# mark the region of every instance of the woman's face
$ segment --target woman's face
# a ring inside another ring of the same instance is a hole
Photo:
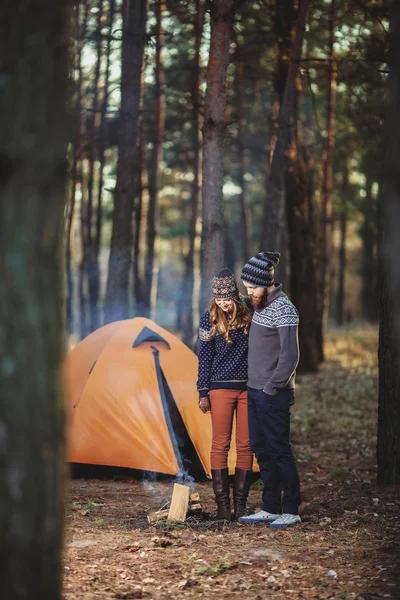
[[[215,302],[219,308],[220,307],[224,312],[228,313],[232,313],[233,311],[234,300],[230,299],[225,299],[217,298],[216,297]]]

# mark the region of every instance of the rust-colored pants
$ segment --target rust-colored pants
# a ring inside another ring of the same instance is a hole
[[[227,467],[227,461],[228,453],[230,448],[234,413],[236,412],[236,450],[237,454],[236,467],[246,470],[251,470],[253,462],[253,454],[250,447],[250,443],[248,425],[248,415],[247,390],[219,389],[211,390],[209,395],[211,404],[212,432],[211,465],[211,469],[223,469]]]

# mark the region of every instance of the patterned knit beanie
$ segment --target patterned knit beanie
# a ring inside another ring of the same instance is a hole
[[[274,285],[274,267],[279,264],[280,256],[280,252],[260,252],[249,260],[244,266],[240,276],[242,280],[258,287],[268,288]]]
[[[231,270],[227,268],[223,268],[213,277],[211,285],[212,292],[214,298],[221,299],[233,299],[239,297],[239,291],[237,283],[235,279],[234,275]]]

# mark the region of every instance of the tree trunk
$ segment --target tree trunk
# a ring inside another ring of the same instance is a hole
[[[302,126],[299,116],[296,117],[296,125],[293,129],[291,136],[290,158],[286,174],[286,188],[289,237],[289,246],[291,258],[291,273],[290,282],[291,298],[300,313],[299,337],[300,359],[298,372],[317,372],[319,363],[317,331],[315,327],[315,319],[317,298],[316,232],[314,198],[315,187],[314,178],[314,165],[310,155],[302,140]],[[298,113],[298,104],[296,100],[294,114]]]
[[[337,325],[343,325],[345,321],[345,283],[346,261],[346,248],[347,226],[347,202],[348,178],[348,172],[346,167],[343,175],[343,179],[341,203],[341,208],[339,217],[340,229],[339,263],[338,268],[338,286],[336,300],[337,308],[336,313]]]
[[[362,262],[362,280],[361,303],[363,311],[363,315],[366,320],[373,322],[377,320],[379,312],[378,285],[376,274],[378,272],[377,257],[377,229],[376,225],[377,219],[377,204],[372,192],[372,186],[373,182],[372,178],[367,176],[366,189],[366,195],[363,205],[364,221],[360,231],[363,245]]]
[[[122,45],[121,100],[119,152],[117,166],[117,178],[115,191],[112,232],[105,306],[105,321],[110,322],[115,320],[127,318],[129,314],[129,277],[132,255],[132,219],[136,169],[139,112],[141,93],[141,77],[146,31],[146,21],[147,13],[146,0],[124,0],[124,13]]]
[[[206,89],[203,128],[203,179],[202,212],[201,271],[201,309],[204,309],[209,299],[209,287],[213,274],[223,267],[224,255],[224,229],[223,192],[224,122],[224,113],[226,105],[226,80],[229,61],[230,39],[234,12],[233,8],[234,0],[214,0],[211,5],[211,36]]]
[[[299,62],[301,56],[309,5],[309,0],[300,0],[298,13],[295,28],[295,34],[291,49],[290,61],[287,70],[284,90],[279,113],[276,140],[266,187],[266,195],[267,199],[264,207],[262,223],[260,244],[263,249],[276,250],[281,251],[285,237],[285,203],[284,174],[286,166],[286,155],[290,139],[290,130],[294,120],[294,109],[296,93],[296,81]]]
[[[154,117],[152,143],[152,153],[148,181],[149,199],[147,217],[147,250],[145,270],[145,293],[144,304],[145,316],[150,316],[154,310],[157,296],[158,268],[158,261],[156,243],[159,217],[158,196],[160,181],[160,162],[162,158],[162,146],[165,124],[165,101],[163,57],[164,35],[162,20],[166,0],[157,0],[155,9],[156,23],[156,29],[155,33],[156,41],[155,71],[154,107],[153,111]]]
[[[330,25],[328,81],[326,123],[326,141],[324,150],[323,167],[322,200],[321,246],[320,288],[318,297],[317,318],[317,325],[319,330],[320,362],[324,361],[324,337],[329,311],[329,303],[331,272],[330,265],[332,229],[332,200],[333,178],[333,154],[335,142],[336,83],[337,79],[337,66],[335,60],[334,44],[335,40],[336,0],[331,0],[330,11]]]
[[[102,54],[102,39],[101,34],[104,6],[103,0],[98,0],[98,18],[96,34],[97,38],[96,51],[96,63],[93,80],[93,86],[94,90],[93,94],[91,126],[90,135],[91,136],[88,160],[89,165],[88,180],[88,244],[87,267],[87,274],[89,301],[89,332],[96,330],[99,325],[99,308],[100,276],[98,260],[97,244],[94,215],[94,182],[96,170],[95,165],[97,157],[97,151],[99,139],[99,130],[101,119],[101,112],[99,109],[99,90]]]
[[[266,197],[263,214],[263,220],[260,233],[260,247],[265,248],[271,238],[271,243],[275,244],[274,239],[270,235],[275,235],[276,229],[269,217],[269,201],[267,195],[272,161],[275,150],[279,128],[279,116],[284,96],[289,64],[288,58],[291,54],[292,48],[292,35],[297,13],[294,9],[294,0],[282,0],[276,3],[274,29],[276,48],[275,52],[276,62],[273,84],[271,126],[271,133],[269,145],[269,159],[266,171]],[[277,209],[281,220],[279,227],[281,233],[279,243],[279,248],[281,255],[279,272],[281,280],[285,282],[286,292],[288,287],[290,267],[290,256],[288,240],[286,204],[283,190],[281,198],[283,206]]]
[[[0,97],[0,318],[1,326],[0,423],[0,598],[14,600],[61,599],[61,550],[63,534],[63,507],[65,466],[64,443],[64,411],[61,393],[60,366],[62,355],[62,279],[61,266],[68,124],[66,105],[68,85],[68,48],[71,19],[70,2],[47,0],[15,1],[0,4],[0,71],[2,78]]]
[[[189,231],[188,250],[184,258],[184,274],[182,284],[182,291],[178,304],[179,319],[183,333],[183,341],[191,348],[194,344],[194,321],[199,319],[197,306],[198,302],[194,303],[195,273],[195,265],[199,260],[198,254],[200,246],[199,233],[200,176],[201,160],[200,123],[201,93],[200,89],[201,77],[201,68],[200,51],[204,22],[205,0],[196,0],[196,14],[194,23],[195,43],[195,53],[193,63],[193,76],[191,82],[192,122],[193,177]]]
[[[400,221],[400,172],[398,166],[398,158],[400,154],[400,121],[398,117],[398,108],[400,104],[400,4],[391,3],[391,52],[388,107],[386,117],[385,146],[386,150],[384,192],[384,220],[383,224],[384,242],[382,266],[384,273],[384,282],[381,290],[380,307],[379,356],[379,391],[377,451],[378,471],[378,484],[400,484],[400,274],[398,266],[398,258],[400,254],[400,237],[398,231],[398,225]]]
[[[76,130],[72,153],[72,160],[70,180],[70,196],[68,200],[67,209],[66,243],[65,258],[66,280],[67,285],[66,302],[66,328],[69,333],[73,332],[74,326],[73,306],[74,298],[74,286],[72,270],[72,245],[73,224],[76,200],[76,192],[79,170],[79,165],[82,159],[82,147],[83,143],[82,118],[83,78],[82,65],[82,55],[86,32],[89,8],[89,4],[88,0],[83,0],[80,5],[75,6],[75,25],[76,47],[75,51],[77,78],[75,89],[75,109],[74,118]],[[81,21],[81,11],[84,15]]]
[[[146,165],[146,143],[144,122],[141,118],[140,125],[137,168],[137,191],[134,212],[134,222],[133,247],[134,251],[133,258],[133,291],[135,302],[135,315],[140,316],[144,314],[144,287],[140,271],[141,239],[143,204],[144,176]]]
[[[244,115],[243,108],[243,63],[237,55],[236,66],[235,89],[236,115],[238,123],[238,158],[239,170],[238,183],[240,188],[239,199],[239,210],[241,230],[241,260],[244,265],[250,259],[249,238],[249,213],[246,200],[245,191],[245,160],[244,162],[245,146]]]
[[[115,13],[115,0],[109,0],[106,25],[108,32],[106,51],[106,61],[104,73],[104,81],[102,98],[98,139],[98,153],[99,163],[97,203],[95,225],[95,259],[96,268],[99,273],[99,288],[100,286],[100,272],[99,261],[100,255],[103,220],[103,195],[105,156],[105,141],[107,117],[107,112],[109,96],[110,73],[111,61],[111,46]]]

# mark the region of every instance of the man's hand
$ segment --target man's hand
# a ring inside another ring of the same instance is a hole
[[[204,397],[199,397],[199,407],[201,411],[205,414],[211,411],[211,406],[209,397],[208,395]]]

